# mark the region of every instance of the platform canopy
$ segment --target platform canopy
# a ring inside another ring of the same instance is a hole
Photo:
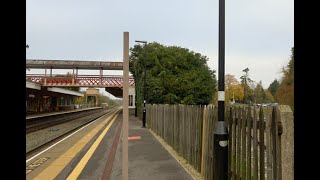
[[[78,92],[62,88],[53,87],[49,87],[48,86],[47,91],[55,92],[63,94],[73,95],[74,96],[82,97],[85,95],[82,93]]]
[[[41,84],[30,81],[26,81],[26,88],[32,89],[41,90]]]

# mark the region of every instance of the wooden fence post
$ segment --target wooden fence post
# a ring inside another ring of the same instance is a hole
[[[251,151],[252,147],[251,144],[252,140],[251,136],[252,132],[252,115],[251,110],[252,112],[251,106],[249,106],[247,116],[247,134],[248,146],[247,151],[248,149],[247,160],[247,180],[251,180],[251,171],[252,167],[251,162]]]
[[[206,129],[207,124],[206,121],[206,104],[203,109],[203,113],[202,122],[203,120],[202,127],[202,150],[201,157],[202,155],[201,160],[202,158],[201,163],[201,174],[204,178],[205,158],[205,152],[206,154],[205,147],[206,142],[207,144]]]
[[[232,139],[233,137],[233,112],[231,107],[228,107],[227,110],[229,110],[228,115],[229,113],[228,120],[229,118],[228,124],[229,130],[228,128],[229,133],[228,150],[228,168],[229,166],[228,171],[228,179],[231,179],[232,175],[232,158],[233,158],[231,153],[232,153],[233,148],[232,146],[234,139]]]
[[[259,128],[260,148],[259,147],[260,151],[260,180],[264,180],[265,178],[265,161],[264,154],[265,156],[264,139],[264,135],[265,131],[264,124],[264,117],[263,110],[262,106],[260,106],[259,119]]]
[[[273,158],[273,178],[274,180],[278,180],[279,174],[278,163],[279,165],[279,158],[278,154],[279,150],[278,139],[278,117],[279,119],[277,112],[277,107],[273,107],[272,116],[272,142],[273,152],[272,150]]]
[[[271,145],[272,147],[271,138],[271,123],[272,109],[268,108],[267,110],[266,123],[266,139],[267,155],[267,178],[268,180],[272,180],[272,150]]]
[[[241,170],[242,168],[242,174],[241,179],[246,179],[246,110],[244,107],[242,110],[242,118],[241,116],[242,122],[242,130],[241,135],[242,133],[242,140],[241,145],[242,145],[241,149],[242,155],[241,161],[242,163]]]
[[[279,106],[280,112],[280,120],[282,128],[281,141],[281,158],[282,172],[281,172],[283,180],[290,180],[294,179],[294,118],[293,113],[290,107],[286,105],[281,105]]]
[[[256,106],[254,106],[254,112],[253,110],[254,115],[253,120],[253,179],[257,180],[258,178],[258,154],[257,149],[258,145],[257,140],[257,117]]]
[[[232,108],[233,113],[232,114],[233,121],[232,122],[233,126],[232,141],[232,150],[231,155],[232,163],[231,161],[232,167],[232,180],[233,180],[236,178],[236,174],[237,170],[236,172],[237,167],[236,160],[236,154],[237,150],[236,145],[236,139],[237,141],[236,136],[237,138],[236,134],[237,130],[236,132],[237,126],[237,113],[236,108]]]

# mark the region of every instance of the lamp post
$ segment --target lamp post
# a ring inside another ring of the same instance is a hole
[[[145,48],[144,52],[145,56],[144,63],[144,86],[143,95],[144,99],[143,104],[144,102],[143,107],[143,123],[142,127],[145,128],[146,126],[145,127],[146,121],[146,109],[145,105],[146,101],[146,95],[145,97],[146,93],[146,55],[147,57],[146,47],[147,41],[140,41],[136,40],[135,42],[142,43],[144,43],[144,48]]]
[[[27,44],[26,43],[26,48],[29,49],[29,45]],[[28,69],[27,67],[26,69],[30,71],[29,67]]]
[[[224,88],[225,54],[225,0],[219,0],[219,61],[218,92],[218,120],[214,132],[214,171],[213,170],[214,175],[213,180],[228,180],[228,134],[225,123],[224,118],[225,120],[225,93]]]

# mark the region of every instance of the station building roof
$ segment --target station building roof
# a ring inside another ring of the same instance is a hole
[[[37,83],[29,81],[26,81],[26,88],[32,89],[41,90],[41,85]]]
[[[78,92],[66,89],[54,87],[49,87],[48,86],[47,91],[54,92],[58,93],[71,95],[81,97],[85,96],[84,95],[83,93]],[[34,82],[26,81],[26,88],[32,89],[41,90],[41,85],[39,84]]]
[[[74,91],[66,89],[54,87],[49,87],[48,86],[47,91],[55,92],[59,93],[72,95],[82,97],[84,96],[84,94],[79,92]]]

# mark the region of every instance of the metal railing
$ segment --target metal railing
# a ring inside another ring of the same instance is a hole
[[[102,87],[100,86],[109,87],[122,87],[123,81],[122,75],[78,75],[74,74],[69,76],[60,74],[27,74],[26,76],[26,80],[32,82],[39,83],[45,86],[97,86]],[[134,81],[133,77],[129,77],[129,85],[132,86],[134,85]]]

